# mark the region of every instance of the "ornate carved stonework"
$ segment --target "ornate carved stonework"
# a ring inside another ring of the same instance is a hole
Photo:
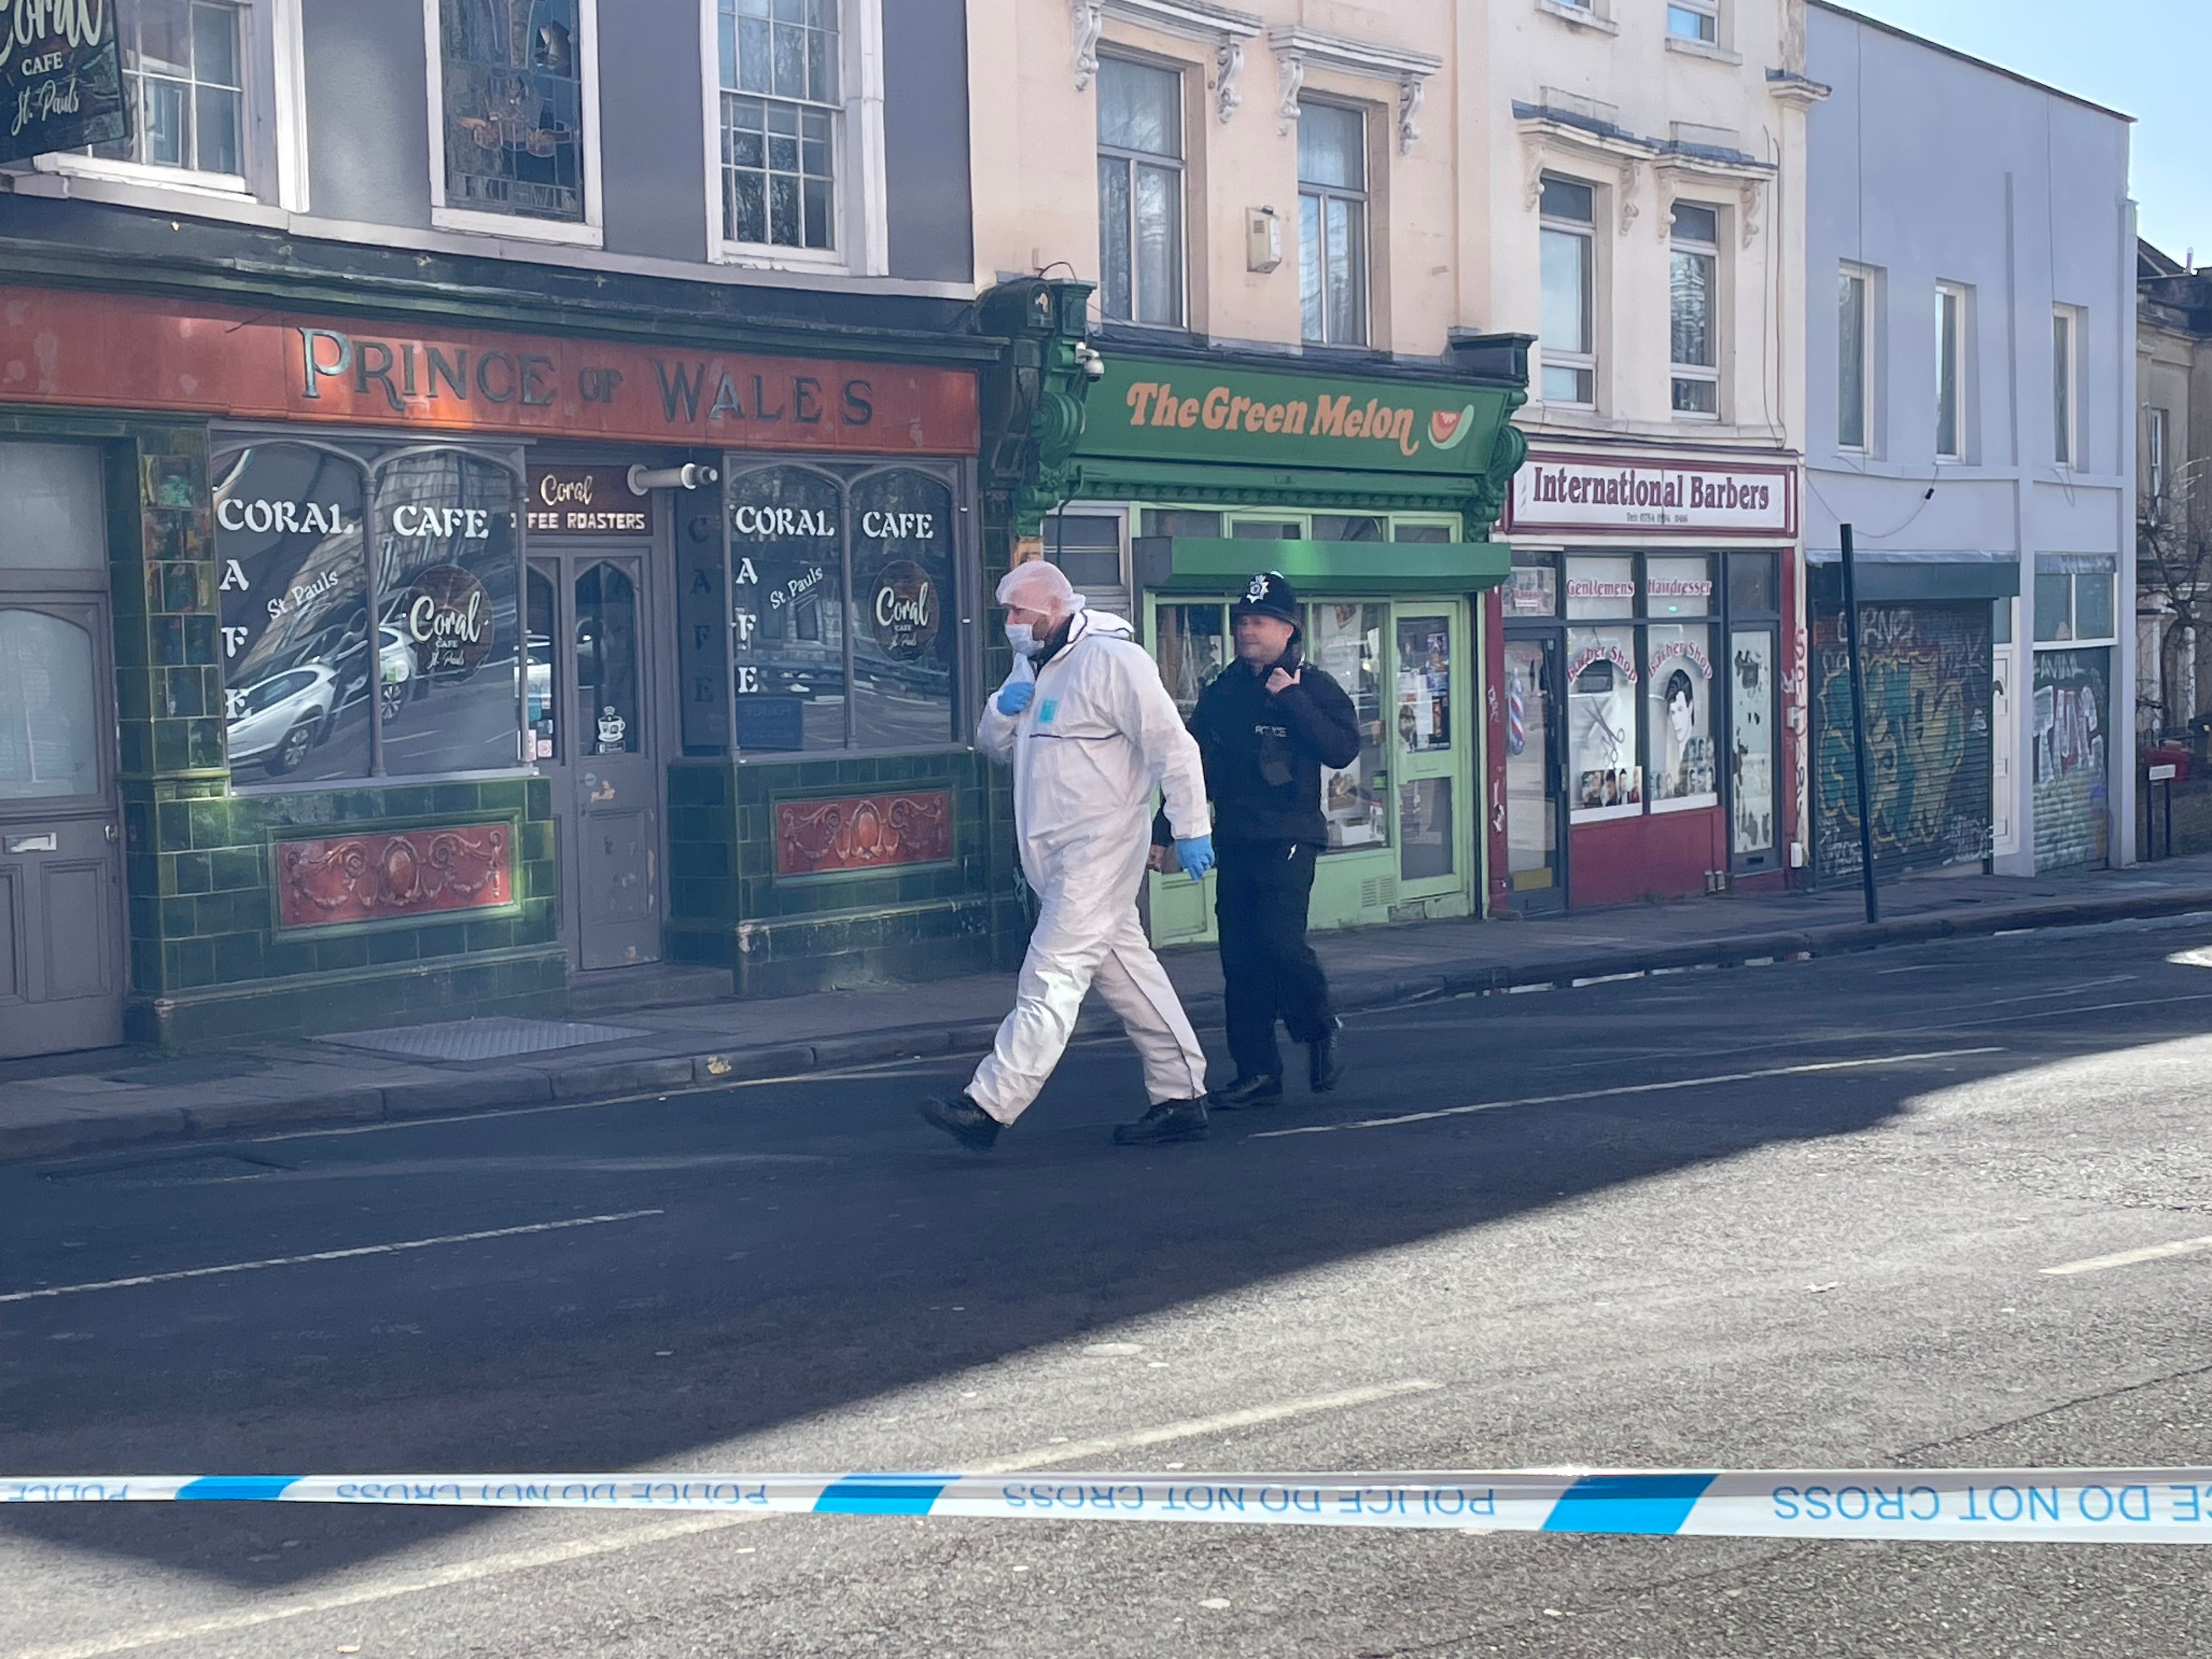
[[[514,898],[512,830],[504,823],[278,842],[274,850],[281,928],[292,930],[507,906]]]
[[[951,791],[933,791],[783,801],[774,807],[777,875],[782,877],[854,872],[894,866],[949,861],[952,855]]]

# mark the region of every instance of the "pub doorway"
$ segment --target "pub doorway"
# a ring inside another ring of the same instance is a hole
[[[122,1042],[125,980],[112,646],[102,454],[96,446],[0,442],[0,1059],[111,1046]]]
[[[651,619],[651,561],[640,544],[576,542],[548,552],[534,546],[526,580],[526,735],[536,764],[552,783],[562,899],[562,929],[572,970],[587,973],[658,962],[663,949],[662,735],[645,640]]]

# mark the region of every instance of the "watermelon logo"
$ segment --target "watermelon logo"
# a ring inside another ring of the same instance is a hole
[[[1455,447],[1465,440],[1472,427],[1475,409],[1472,403],[1455,414],[1442,410],[1432,411],[1429,422],[1429,436],[1431,446],[1439,450],[1448,451]]]

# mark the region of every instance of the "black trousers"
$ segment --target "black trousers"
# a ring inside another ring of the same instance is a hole
[[[1279,1016],[1294,1042],[1310,1043],[1333,1031],[1334,1020],[1326,975],[1306,938],[1317,849],[1297,843],[1246,844],[1218,842],[1217,914],[1220,957],[1224,973],[1226,1036],[1238,1077],[1283,1075],[1275,1030]]]

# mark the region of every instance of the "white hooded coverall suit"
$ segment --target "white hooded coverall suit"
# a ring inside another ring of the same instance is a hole
[[[1000,1124],[1011,1124],[1032,1103],[1066,1049],[1086,993],[1094,982],[1140,1053],[1152,1103],[1196,1098],[1206,1094],[1206,1058],[1170,982],[1144,934],[1136,905],[1151,845],[1152,793],[1161,791],[1172,831],[1178,839],[1211,833],[1200,752],[1152,661],[1122,618],[1078,610],[1066,646],[1036,671],[1019,658],[1007,684],[1034,678],[1037,689],[1019,716],[1000,714],[996,693],[988,700],[976,734],[979,749],[1014,770],[1017,835],[1024,872],[1042,905],[1018,978],[1018,1000],[967,1090],[970,1100]]]

